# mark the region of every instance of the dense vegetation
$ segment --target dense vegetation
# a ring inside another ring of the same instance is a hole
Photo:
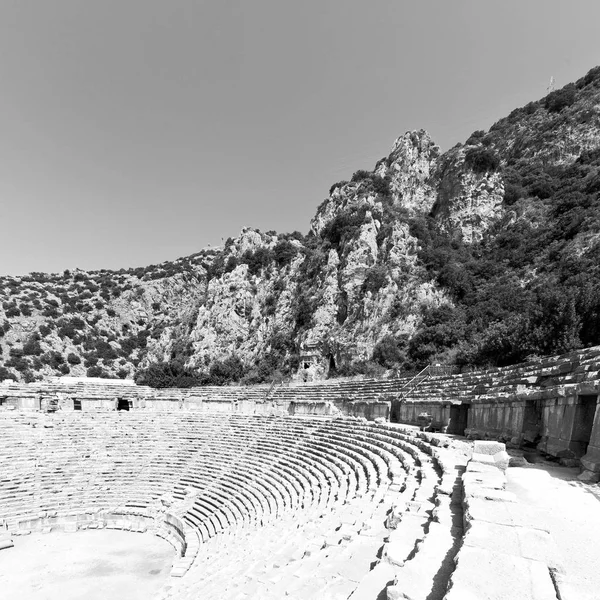
[[[505,208],[511,220],[500,223],[479,243],[468,245],[441,233],[432,217],[412,220],[412,231],[421,241],[420,257],[435,281],[450,292],[455,305],[424,313],[422,326],[409,343],[408,355],[415,363],[423,364],[435,357],[477,366],[513,364],[533,355],[562,353],[579,347],[600,344],[600,147],[582,152],[575,161],[554,163],[548,160],[548,148],[538,156],[530,156],[519,139],[504,156],[501,168],[493,148],[502,148],[509,131],[525,116],[539,119],[542,124],[540,134],[548,136],[560,123],[559,113],[574,104],[578,94],[597,94],[600,87],[600,69],[596,68],[578,82],[552,93],[544,99],[516,111],[493,127],[489,133],[475,132],[469,141],[480,144],[466,153],[474,162],[474,168],[500,168],[505,184]],[[570,119],[588,119],[586,106]]]

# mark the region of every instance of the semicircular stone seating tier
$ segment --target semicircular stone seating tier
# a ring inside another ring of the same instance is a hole
[[[459,479],[464,457],[430,446],[432,436],[399,426],[344,418],[286,417],[139,410],[130,412],[0,413],[0,463],[4,466],[0,479],[0,522],[4,520],[13,534],[105,527],[154,532],[171,542],[178,552],[170,580],[160,592],[159,598],[279,598],[285,594],[294,598],[375,598],[415,556],[416,548],[428,548],[439,558],[431,575],[432,581],[441,561],[451,560],[461,533]]]

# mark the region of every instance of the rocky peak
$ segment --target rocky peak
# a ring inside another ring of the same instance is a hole
[[[437,198],[431,212],[438,222],[442,230],[468,244],[480,241],[485,233],[503,214],[504,184],[501,176],[494,166],[476,165],[471,164],[467,157],[476,155],[479,149],[459,145],[446,152],[438,163],[437,168],[432,179],[432,183],[437,191]],[[474,151],[469,155],[469,150]]]
[[[397,138],[391,152],[387,158],[379,162],[375,169],[375,174],[390,181],[390,189],[395,203],[413,212],[428,212],[431,208],[435,199],[435,191],[430,184],[429,180],[440,154],[440,149],[432,140],[428,132],[422,129],[417,131],[410,131]]]

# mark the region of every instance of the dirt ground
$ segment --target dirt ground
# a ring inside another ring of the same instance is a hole
[[[35,534],[13,538],[16,547],[0,551],[0,599],[7,600],[145,600],[152,597],[168,577],[175,554],[174,550],[167,542],[148,533],[143,534],[112,530],[90,530],[71,533],[53,532],[49,534]]]

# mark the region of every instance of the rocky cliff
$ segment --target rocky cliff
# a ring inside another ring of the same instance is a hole
[[[394,142],[391,152],[370,170],[356,171],[349,181],[336,182],[317,210],[307,235],[266,233],[246,228],[222,248],[206,249],[193,256],[140,269],[0,277],[0,375],[28,380],[58,374],[130,377],[154,375],[215,383],[268,381],[281,376],[324,377],[331,371],[346,374],[389,368],[414,368],[432,360],[498,365],[544,351],[557,352],[600,342],[596,288],[581,271],[593,275],[600,236],[600,67],[577,82],[513,112],[486,131],[474,132],[466,142],[442,153],[424,130],[405,133]],[[578,267],[570,271],[564,266],[576,258]]]

